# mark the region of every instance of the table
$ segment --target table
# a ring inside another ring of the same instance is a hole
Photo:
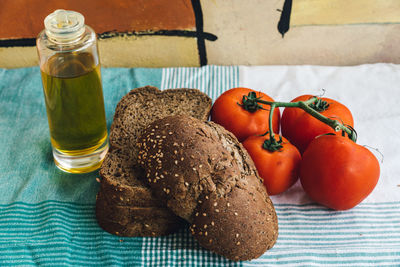
[[[153,85],[162,89],[183,87],[198,88],[215,99],[224,91],[232,87],[243,86],[263,91],[276,100],[288,101],[301,94],[321,95],[325,89],[325,96],[340,101],[352,110],[359,137],[357,143],[369,146],[379,159],[383,159],[380,179],[373,193],[360,205],[350,210],[340,212],[332,211],[314,203],[307,197],[298,182],[284,194],[272,197],[278,216],[280,231],[276,245],[257,260],[235,263],[200,248],[186,229],[167,237],[153,238],[123,238],[111,235],[101,229],[97,224],[94,213],[95,197],[99,187],[96,181],[97,173],[74,175],[59,171],[53,163],[39,69],[35,67],[9,70],[0,68],[0,265],[29,265],[134,266],[307,266],[400,266],[400,104],[400,65],[374,64],[349,67],[292,66],[259,66],[255,67],[233,66],[207,66],[199,68],[130,69],[120,68],[102,69],[105,104],[108,127],[110,127],[115,107],[121,97],[131,89],[146,85]]]

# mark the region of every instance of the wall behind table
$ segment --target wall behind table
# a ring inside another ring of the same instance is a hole
[[[228,65],[283,65],[304,64],[331,65],[353,65],[365,63],[383,62],[400,63],[400,33],[400,0],[349,0],[275,0],[271,1],[255,0],[242,1],[228,0],[184,0],[178,1],[156,0],[109,1],[51,0],[47,1],[1,0],[0,5],[0,67],[12,68],[37,65],[35,38],[43,26],[43,20],[46,15],[59,8],[80,11],[85,17],[88,25],[92,26],[99,35],[99,46],[103,67],[155,67],[178,66],[198,66],[207,64]]]

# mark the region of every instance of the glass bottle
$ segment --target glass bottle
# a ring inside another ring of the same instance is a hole
[[[107,130],[98,51],[96,34],[91,28],[84,24],[84,18],[82,14],[73,11],[58,10],[47,16],[44,21],[45,28],[37,37],[37,47],[50,134],[54,160],[57,167],[64,171],[74,173],[86,173],[99,168],[108,148]]]

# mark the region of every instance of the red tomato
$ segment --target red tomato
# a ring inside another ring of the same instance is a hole
[[[252,113],[252,112],[246,110],[241,106],[243,95],[247,95],[251,92],[256,92],[257,97],[261,97],[261,100],[270,101],[274,100],[267,95],[247,88],[233,88],[223,93],[215,102],[211,111],[211,120],[221,125],[226,129],[234,134],[238,139],[241,142],[250,136],[263,134],[269,130],[269,126],[268,122],[269,118],[269,112],[270,106],[266,105],[262,105],[262,107],[267,110],[260,109]],[[273,115],[273,128],[274,132],[278,132],[279,130],[280,110],[276,108]]]
[[[301,156],[296,147],[289,143],[288,139],[282,138],[283,142],[280,144],[283,146],[280,150],[272,152],[263,148],[263,144],[265,140],[269,139],[269,136],[251,136],[244,141],[243,144],[253,160],[259,174],[262,179],[269,195],[274,195],[279,194],[285,191],[293,185],[298,180],[298,172],[301,160]],[[278,140],[280,136],[275,135],[276,140]]]
[[[306,193],[315,201],[319,203],[335,210],[344,210],[352,208],[357,205],[371,193],[378,181],[380,173],[379,163],[375,156],[366,148],[357,144],[346,137],[335,135],[323,135],[313,140],[304,153],[300,167],[300,177],[301,183]]]
[[[329,126],[315,118],[299,108],[285,108],[282,115],[281,124],[282,135],[284,136],[303,153],[309,144],[316,136],[327,133],[334,133],[334,130]],[[327,117],[338,121],[347,125],[354,126],[352,114],[348,108],[342,104],[334,100],[327,98],[321,98],[329,103],[329,107],[325,110],[319,112],[323,115]],[[291,102],[304,101],[310,99],[312,95],[302,95],[292,100]]]

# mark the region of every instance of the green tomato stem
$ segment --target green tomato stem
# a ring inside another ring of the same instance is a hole
[[[273,113],[275,108],[275,104],[273,103],[272,102],[269,117],[269,129],[270,127],[269,134],[269,139],[266,139],[263,143],[263,148],[268,150],[272,152],[281,150],[283,148],[282,141],[282,137],[280,136],[279,140],[276,140],[275,135],[273,131],[273,122],[272,124],[273,118]]]
[[[271,142],[274,142],[275,139],[275,135],[273,129],[273,113],[275,108],[275,104],[271,104],[270,108],[269,119],[269,133]]]
[[[275,140],[273,131],[272,126],[272,117],[275,107],[300,108],[315,118],[321,121],[331,127],[336,132],[343,131],[348,134],[349,138],[353,141],[356,142],[357,137],[355,131],[351,127],[347,127],[338,121],[330,119],[326,117],[317,111],[310,107],[311,104],[315,102],[318,98],[317,97],[313,97],[308,100],[304,101],[292,102],[275,102],[258,99],[254,100],[258,103],[269,105],[271,106],[270,114],[269,116],[269,120],[270,136],[271,140]]]

